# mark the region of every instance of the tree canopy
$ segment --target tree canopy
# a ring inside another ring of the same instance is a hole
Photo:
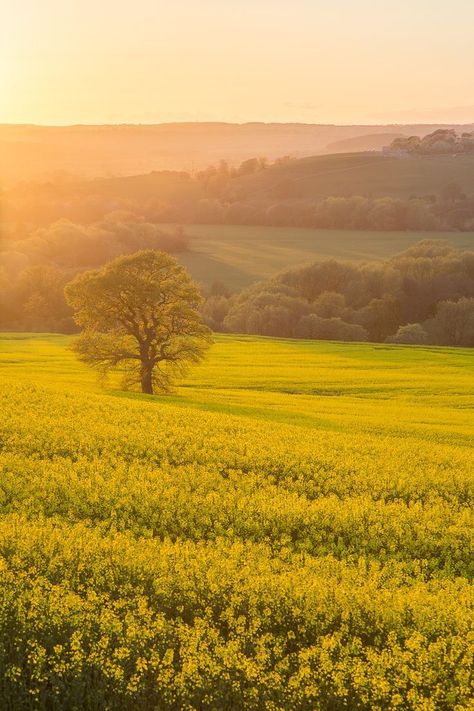
[[[215,330],[271,336],[337,340],[436,344],[474,347],[474,251],[456,249],[443,240],[424,240],[388,260],[370,263],[344,262],[326,258],[282,273],[268,281],[255,284],[231,298],[210,296],[202,310],[204,321]]]
[[[188,365],[200,361],[210,340],[210,331],[201,321],[198,309],[202,299],[198,289],[184,268],[170,255],[155,250],[144,250],[132,255],[120,257],[98,270],[82,273],[65,287],[66,300],[74,310],[76,322],[84,329],[73,346],[80,359],[105,374],[119,365],[124,374],[124,386],[129,387],[139,385],[143,393],[168,392],[176,376],[184,373]]]

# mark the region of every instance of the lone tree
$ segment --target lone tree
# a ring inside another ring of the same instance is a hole
[[[143,393],[169,392],[175,376],[184,374],[188,364],[200,361],[210,341],[210,331],[201,321],[198,308],[202,300],[198,289],[184,268],[170,255],[155,250],[145,250],[129,256],[119,257],[99,270],[82,273],[65,287],[66,299],[75,312],[75,321],[84,328],[73,347],[80,360],[94,367],[103,375],[118,365],[124,372],[124,386],[129,387],[139,384]]]

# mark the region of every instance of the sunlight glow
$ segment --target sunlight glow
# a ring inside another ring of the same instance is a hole
[[[404,0],[392,5],[373,0],[335,0],[330,3],[311,0],[175,0],[136,0],[135,4],[113,0],[42,0],[4,0],[0,12],[0,122],[31,122],[51,124],[186,121],[297,121],[313,123],[364,123],[428,121],[472,121],[474,113],[472,86],[474,4],[465,0],[453,0],[448,13],[442,0]]]

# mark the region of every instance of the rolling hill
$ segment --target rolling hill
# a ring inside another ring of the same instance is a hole
[[[435,195],[448,184],[454,182],[459,183],[468,195],[474,194],[474,155],[457,155],[453,156],[435,155],[409,155],[401,157],[374,152],[370,153],[350,153],[308,157],[273,166],[252,175],[235,178],[232,190],[239,198],[259,202],[265,202],[286,190],[289,198],[319,198],[331,196],[346,196],[359,195],[373,197],[390,196],[400,198]]]

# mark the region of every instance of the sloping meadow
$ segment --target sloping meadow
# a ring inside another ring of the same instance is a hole
[[[59,383],[37,385],[5,376],[0,387],[0,696],[4,709],[266,709],[472,709],[474,640],[474,483],[471,450],[462,437],[418,437],[388,431],[339,431],[197,409],[161,399],[117,398],[111,393],[68,391]]]

